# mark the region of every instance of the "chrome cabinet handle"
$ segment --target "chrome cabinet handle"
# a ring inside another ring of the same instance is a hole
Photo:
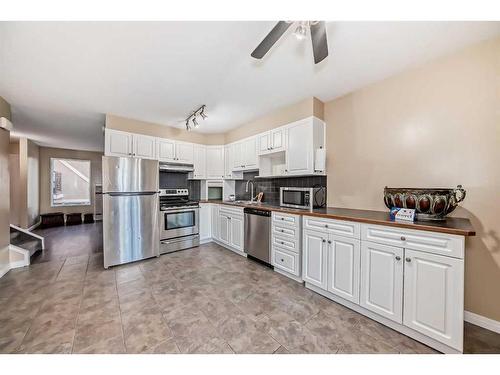
[[[410,257],[406,257],[405,261],[406,259],[406,262],[411,262],[411,258]]]
[[[401,258],[400,256],[396,256],[395,258],[398,262],[399,260],[400,262]]]
[[[406,241],[406,237],[402,236],[400,237],[401,241]]]

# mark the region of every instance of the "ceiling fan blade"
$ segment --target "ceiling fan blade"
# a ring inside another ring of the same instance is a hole
[[[251,56],[257,59],[261,59],[271,48],[281,37],[287,30],[292,24],[284,21],[279,21],[268,34],[251,54]]]
[[[319,21],[318,23],[310,25],[312,44],[315,64],[317,64],[323,60],[328,56],[328,47],[325,21]]]

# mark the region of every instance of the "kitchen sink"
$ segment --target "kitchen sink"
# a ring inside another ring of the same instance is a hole
[[[232,203],[239,204],[250,204],[248,205],[258,204],[258,202],[257,201],[241,200],[237,200]]]

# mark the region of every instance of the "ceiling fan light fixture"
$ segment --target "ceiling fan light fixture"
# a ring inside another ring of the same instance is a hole
[[[303,23],[299,23],[299,24],[295,30],[294,34],[297,39],[299,40],[303,40],[306,38],[307,34],[307,28],[305,24]]]

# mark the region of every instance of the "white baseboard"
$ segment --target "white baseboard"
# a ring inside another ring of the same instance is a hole
[[[41,220],[39,220],[39,221],[27,229],[28,231],[32,231],[38,227],[41,223]]]
[[[5,265],[0,268],[0,278],[4,276],[10,269],[10,263]]]
[[[468,311],[464,311],[464,319],[465,321],[478,326],[500,334],[500,321],[498,321],[479,315]]]

